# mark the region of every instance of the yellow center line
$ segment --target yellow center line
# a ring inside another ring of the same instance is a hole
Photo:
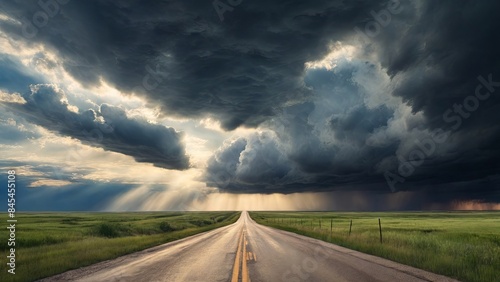
[[[240,265],[241,247],[243,240],[244,235],[243,234],[243,229],[240,234],[239,239],[237,251],[233,268],[232,279],[231,281],[234,282],[238,282],[239,272]]]
[[[244,237],[243,253],[242,270],[242,282],[248,282],[249,280],[249,275],[247,267],[247,259],[246,246],[248,242],[246,241],[245,234]]]

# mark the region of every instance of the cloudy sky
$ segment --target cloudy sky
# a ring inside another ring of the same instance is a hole
[[[7,183],[7,170],[17,170],[17,207],[23,210],[216,210],[236,209],[365,210],[500,209],[500,22],[498,1],[410,1],[335,1],[193,0],[143,1],[9,0],[0,2],[0,159],[1,181]]]

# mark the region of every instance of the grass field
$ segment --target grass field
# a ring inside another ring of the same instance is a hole
[[[281,229],[330,242],[349,248],[389,259],[398,262],[468,282],[485,282],[500,281],[500,212],[415,212],[393,213],[348,213],[326,212],[250,212],[251,217],[259,223]],[[383,243],[380,243],[378,218],[381,219]],[[348,231],[352,219],[352,228],[350,236]]]
[[[1,247],[3,260],[0,276],[0,281],[30,281],[116,257],[213,229],[235,222],[239,216],[240,212],[146,212],[142,213],[17,213],[16,236],[16,275],[7,273],[6,257],[8,253],[7,241],[9,234],[6,228],[0,228]]]

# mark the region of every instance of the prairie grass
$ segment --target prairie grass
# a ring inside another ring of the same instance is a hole
[[[454,278],[462,281],[475,282],[484,282],[499,281],[500,273],[500,212],[388,212],[384,213],[334,212],[250,212],[251,217],[259,223],[325,241],[415,267]],[[381,218],[383,244],[380,242],[378,218]],[[350,236],[348,231],[352,219],[352,228]]]

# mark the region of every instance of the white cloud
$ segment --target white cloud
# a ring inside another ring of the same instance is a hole
[[[20,104],[25,104],[26,102],[26,100],[18,93],[9,94],[5,92],[0,90],[0,103],[2,102]]]
[[[322,59],[317,61],[307,62],[305,63],[306,69],[317,69],[321,68],[331,70],[336,67],[340,60],[345,60],[350,61],[357,56],[358,51],[356,47],[352,45],[348,45],[337,41],[337,42],[330,44],[330,52]]]
[[[42,179],[44,180],[38,180],[33,182],[28,185],[29,188],[46,187],[61,187],[66,186],[72,184],[71,182],[62,180],[46,179]]]

